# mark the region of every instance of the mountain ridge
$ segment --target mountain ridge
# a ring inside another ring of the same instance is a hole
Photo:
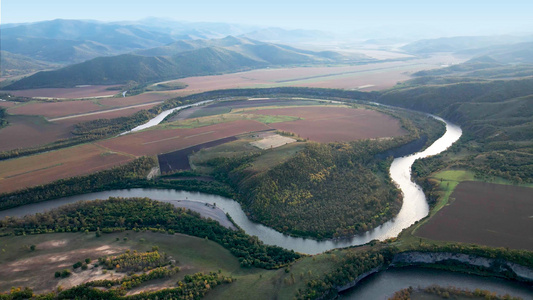
[[[43,71],[19,80],[4,88],[8,90],[19,89],[65,87],[70,87],[83,84],[122,84],[132,81],[143,83],[194,76],[211,75],[274,66],[281,66],[311,64],[320,64],[344,62],[349,59],[339,54],[328,52],[315,52],[282,45],[260,42],[245,38],[240,38],[229,36],[222,39],[186,41],[181,41],[161,47],[116,56],[100,57],[53,71]]]

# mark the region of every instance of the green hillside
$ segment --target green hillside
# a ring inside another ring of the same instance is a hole
[[[9,90],[18,89],[64,87],[86,84],[120,84],[132,81],[143,83],[193,76],[217,74],[271,66],[330,63],[344,60],[344,57],[328,52],[317,52],[307,51],[275,44],[264,43],[242,38],[230,37],[221,39],[180,42],[147,51],[137,52],[142,54],[127,54],[116,56],[96,58],[85,62],[49,72],[41,72],[18,81],[4,88]]]
[[[460,125],[463,130],[463,137],[451,148],[451,155],[442,154],[419,161],[414,165],[414,173],[421,178],[427,178],[431,173],[445,169],[465,169],[475,172],[478,177],[490,180],[497,177],[506,179],[517,183],[532,182],[533,178],[533,78],[522,79],[486,81],[473,81],[449,84],[435,84],[425,85],[400,87],[381,93],[378,98],[379,102],[428,112],[439,115]],[[524,66],[506,66],[509,70],[518,69]],[[426,185],[427,190],[432,188]]]
[[[6,51],[0,51],[0,60],[1,76],[13,76],[22,75],[46,69],[50,69],[56,67],[56,65],[32,59],[28,57],[21,55],[14,54]]]
[[[379,101],[383,103],[437,114],[441,113],[451,105],[458,103],[473,102],[471,103],[496,102],[500,102],[505,100],[529,95],[533,94],[533,78],[515,80],[500,80],[484,82],[479,82],[473,81],[450,84],[432,85],[426,85],[393,89],[380,94]]]

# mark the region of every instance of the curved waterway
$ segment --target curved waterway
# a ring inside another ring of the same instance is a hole
[[[311,239],[298,238],[285,235],[261,224],[250,221],[239,204],[234,200],[219,196],[202,193],[162,189],[143,189],[139,188],[133,189],[113,190],[74,196],[18,207],[0,212],[0,218],[7,216],[21,216],[45,211],[66,204],[84,200],[105,199],[109,197],[148,197],[153,199],[171,203],[178,200],[188,200],[214,204],[231,216],[235,223],[251,235],[255,235],[266,244],[275,245],[302,253],[313,254],[321,253],[332,249],[364,244],[374,239],[383,240],[397,236],[400,232],[428,214],[428,206],[422,189],[410,180],[411,167],[416,159],[437,154],[445,150],[460,138],[462,133],[459,127],[439,118],[434,117],[446,123],[446,130],[445,134],[424,151],[410,155],[394,159],[390,169],[391,177],[401,190],[404,196],[402,208],[396,217],[380,226],[363,234],[350,238],[318,241]]]
[[[215,101],[213,100],[205,100],[207,101],[203,101],[192,104],[181,106],[176,107],[162,112],[158,115],[144,124],[138,126],[129,131],[124,132],[119,135],[122,135],[146,129],[157,125],[161,123],[167,116],[176,111],[182,110],[183,109],[202,105],[211,102]]]
[[[387,299],[392,296],[396,291],[407,288],[411,286],[415,288],[419,287],[424,288],[434,285],[445,287],[451,286],[472,291],[479,288],[485,290],[496,293],[502,296],[506,294],[524,299],[532,299],[533,291],[533,287],[523,284],[506,280],[488,277],[475,276],[442,270],[409,267],[407,268],[395,268],[370,275],[359,282],[355,287],[340,294],[339,299]]]

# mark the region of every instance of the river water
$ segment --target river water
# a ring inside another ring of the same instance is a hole
[[[146,129],[157,125],[161,123],[167,116],[176,111],[187,108],[191,107],[198,106],[214,101],[215,100],[205,100],[207,101],[203,101],[192,104],[181,106],[176,107],[162,112],[158,115],[144,124],[138,126],[129,131],[119,134],[121,135]]]
[[[471,290],[480,289],[491,291],[503,296],[506,294],[524,299],[533,299],[533,288],[525,284],[494,278],[477,276],[441,270],[410,267],[406,268],[395,268],[373,274],[360,281],[356,287],[341,293],[339,299],[387,299],[393,295],[396,291],[407,288],[411,286],[415,288],[419,287],[424,288],[433,285],[438,285],[444,287],[452,286],[458,288]]]
[[[313,254],[321,253],[332,249],[364,244],[374,239],[383,240],[397,236],[400,232],[428,214],[428,206],[421,188],[410,180],[411,166],[416,159],[439,153],[445,150],[455,142],[461,135],[461,129],[457,126],[436,117],[446,123],[446,133],[429,147],[425,151],[394,159],[390,171],[391,177],[400,188],[404,196],[403,205],[398,215],[393,219],[374,229],[351,238],[319,241],[315,240],[288,236],[261,224],[250,221],[239,204],[234,200],[219,196],[202,193],[160,189],[143,189],[139,188],[133,189],[115,190],[79,195],[18,207],[0,212],[0,218],[7,216],[21,216],[45,211],[66,204],[84,200],[105,199],[109,197],[146,197],[171,203],[177,200],[187,200],[215,204],[231,216],[235,223],[251,235],[255,235],[266,244],[275,245],[302,253]]]

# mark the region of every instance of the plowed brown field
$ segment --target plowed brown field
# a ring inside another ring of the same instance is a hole
[[[455,189],[450,198],[454,201],[442,209],[416,232],[416,235],[434,240],[451,241],[479,244],[496,247],[508,247],[516,249],[522,249],[533,250],[533,188],[521,187],[479,182],[461,182]]]
[[[126,155],[112,152],[92,144],[87,144],[79,146],[63,149],[26,157],[19,158],[5,161],[0,161],[0,193],[9,192],[27,187],[44,184],[60,179],[92,173],[125,163],[133,159],[133,157]]]
[[[74,127],[70,124],[58,124],[46,122],[42,117],[36,116],[8,116],[7,118],[9,125],[1,129],[0,130],[0,152],[21,148],[33,147],[53,142],[60,139],[68,138],[72,136],[71,131]]]
[[[74,88],[45,88],[39,89],[17,90],[8,92],[16,96],[31,97],[43,97],[63,99],[69,98],[73,99],[80,98],[85,98],[107,96],[116,94],[120,92],[119,90],[108,90],[108,88],[117,86],[103,85],[92,85],[94,86],[89,86]]]
[[[250,132],[271,129],[267,125],[253,120],[242,120],[238,121],[230,122],[196,128],[184,129],[151,130],[127,135],[111,139],[96,143],[111,150],[123,152],[138,156],[147,155],[155,155],[185,148],[215,140]]]
[[[16,107],[9,109],[9,114],[28,115],[39,115],[50,118],[63,116],[84,113],[106,109],[91,101],[87,100],[80,100],[78,101],[47,102],[45,103],[30,103],[22,106]]]
[[[269,109],[250,111],[249,113],[269,115],[282,115],[298,117],[302,118],[302,120],[269,124],[271,127],[276,129],[295,133],[304,138],[319,142],[343,142],[361,139],[400,136],[408,132],[401,128],[398,120],[388,115],[371,110],[330,107],[290,107],[292,108]]]

